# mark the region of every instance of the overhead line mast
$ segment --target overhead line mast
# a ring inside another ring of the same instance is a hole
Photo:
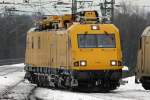
[[[104,16],[105,17],[109,17],[110,19],[110,23],[113,23],[114,19],[114,8],[115,0],[103,0],[102,4],[101,2],[100,5],[100,9],[103,17]],[[86,0],[88,1],[85,1],[81,0],[83,1],[79,0],[81,1],[76,0],[72,0],[72,19],[74,20],[75,19],[75,15],[77,12],[78,6],[77,5],[78,1],[81,5],[81,2],[92,2],[90,1]]]
[[[76,0],[72,0],[72,9],[71,7],[72,13],[72,19],[74,22],[75,18],[75,14],[77,13],[77,1]]]
[[[72,0],[72,19],[74,22],[75,18],[75,14],[77,13],[78,7],[78,2],[80,5],[80,7],[82,3],[91,2],[93,1],[91,0],[90,1],[88,0],[84,1],[86,0]]]
[[[103,2],[100,6],[101,12],[102,10],[102,15],[105,16],[109,16],[110,18],[111,23],[113,23],[114,19],[114,8],[115,0],[104,0],[104,4]]]

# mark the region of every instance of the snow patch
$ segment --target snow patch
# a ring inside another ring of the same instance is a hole
[[[0,95],[2,95],[4,91],[8,88],[13,86],[19,82],[24,79],[25,72],[23,70],[24,64],[22,63],[20,64],[6,65],[0,66],[0,70],[1,72],[0,73],[4,73],[4,75],[0,75]],[[12,72],[9,72],[9,70],[16,69],[18,68],[21,69],[22,67],[22,71],[13,72],[15,71]]]
[[[4,65],[0,66],[1,67],[24,67],[25,66],[24,63],[19,63],[21,64],[16,64],[8,65]]]
[[[128,83],[118,88],[118,90],[134,90],[132,89],[137,90],[144,90],[141,84],[135,84],[135,76],[133,76],[131,77],[125,78],[122,80],[127,81],[128,81]]]
[[[4,76],[0,76],[0,95],[1,93],[2,92],[9,87],[13,86],[14,85],[23,79],[24,79],[24,72],[17,72]]]
[[[35,92],[35,94],[38,99],[47,100],[105,100],[103,99],[102,99],[86,95],[85,95],[78,93],[63,91],[55,90],[40,88],[38,88]]]
[[[129,77],[122,80],[128,81],[128,83],[122,86],[122,85],[117,89],[108,93],[84,93],[74,92],[59,90],[54,90],[46,88],[37,88],[34,92],[34,97],[42,100],[149,100],[150,96],[149,93],[150,91],[148,91],[144,90],[142,86],[140,85],[142,84],[135,84],[134,81],[135,77],[133,76],[134,77]]]
[[[20,67],[24,67],[25,66],[24,63],[19,63],[21,64],[15,64],[9,66]]]

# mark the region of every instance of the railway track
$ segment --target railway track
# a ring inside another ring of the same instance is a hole
[[[8,99],[6,96],[11,90],[19,84],[25,80],[22,80],[16,83],[16,84],[12,86],[8,86],[8,88],[7,88],[0,93],[0,99]]]
[[[28,100],[40,100],[40,99],[36,97],[34,92],[36,91],[37,87],[36,87],[34,88],[33,88],[28,96],[27,95]]]
[[[30,96],[36,88],[36,85],[35,85],[28,83],[24,82],[24,80],[21,80],[14,85],[9,87],[3,91],[2,92],[0,95],[0,100],[33,100],[35,99],[31,98],[31,96]]]
[[[3,82],[0,82],[0,100],[31,100],[27,98],[31,97],[30,96],[31,93],[32,95],[32,90],[37,86],[33,84],[31,84],[27,81],[24,80],[24,74],[23,69],[24,71],[24,66],[23,64],[19,64],[18,66],[18,64],[12,65],[13,64],[9,65],[7,62],[7,65],[0,66],[0,80]],[[20,63],[19,61],[18,63]]]

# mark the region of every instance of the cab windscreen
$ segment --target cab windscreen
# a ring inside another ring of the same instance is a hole
[[[115,35],[113,34],[78,34],[77,38],[78,36],[78,47],[81,48],[115,48],[116,46],[115,39]]]

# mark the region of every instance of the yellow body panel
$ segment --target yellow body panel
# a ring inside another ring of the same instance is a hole
[[[87,20],[92,19],[94,19],[92,20],[97,19],[96,12],[90,11],[84,13],[86,14],[84,16],[86,21]]]
[[[81,25],[77,24],[69,28],[71,34],[72,48],[72,52],[73,62],[77,61],[86,60],[87,62],[87,66],[79,67],[72,67],[72,69],[81,70],[106,70],[110,69],[114,70],[116,69],[120,69],[123,67],[121,66],[111,66],[110,64],[110,60],[113,60],[122,61],[122,55],[120,43],[120,37],[118,29],[113,25],[109,24],[103,24],[99,25],[100,29],[101,30],[91,30],[91,25]],[[104,34],[106,31],[109,34],[115,33],[116,43],[116,48],[78,48],[77,38],[77,34]]]
[[[62,32],[64,31],[59,32],[51,31],[46,32],[42,31],[40,32],[29,32],[28,35],[27,40],[26,57],[26,63],[32,65],[34,67],[54,67],[56,68],[58,66],[66,66],[67,61],[66,59],[67,47],[66,42],[67,44],[67,35]],[[40,39],[40,40],[37,39],[41,38]],[[38,42],[39,41],[41,42]]]
[[[28,33],[27,36],[26,60],[26,64],[32,65],[34,67],[44,67],[57,68],[61,68],[73,70],[111,70],[122,69],[122,66],[111,66],[110,64],[110,60],[122,61],[122,56],[120,42],[120,37],[118,29],[113,25],[111,24],[100,24],[98,25],[100,29],[98,30],[91,30],[91,24],[73,24],[69,29],[65,30],[55,31],[57,30],[45,31],[33,31]],[[114,33],[116,40],[116,48],[78,48],[78,44],[77,35],[80,34],[103,34],[105,33],[110,34]],[[74,62],[78,61],[82,61],[80,60],[86,60],[88,65],[84,66],[74,66]]]

